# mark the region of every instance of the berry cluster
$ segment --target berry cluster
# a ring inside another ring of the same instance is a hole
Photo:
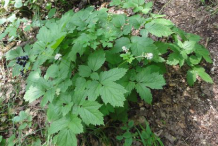
[[[23,67],[25,67],[26,64],[29,59],[29,57],[27,56],[20,56],[22,57],[17,57],[17,62],[16,63]],[[22,76],[24,75],[24,70],[22,70],[20,71]]]

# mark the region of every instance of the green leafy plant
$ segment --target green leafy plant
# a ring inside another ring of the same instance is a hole
[[[145,146],[163,146],[163,144],[159,138],[152,132],[147,121],[145,121],[145,124],[146,128],[145,128],[141,125],[139,125],[140,129],[135,126],[133,121],[129,121],[127,125],[122,127],[121,128],[121,129],[127,131],[121,135],[116,137],[119,140],[123,140],[124,138],[124,146],[129,146],[133,145],[133,141],[135,140],[136,141],[143,142],[141,143]]]
[[[104,8],[97,11],[92,7],[87,8],[76,13],[70,11],[65,14],[59,19],[50,19],[41,27],[37,36],[37,41],[32,45],[27,45],[23,48],[19,47],[9,51],[6,55],[7,60],[11,60],[9,66],[13,68],[13,76],[19,76],[21,70],[27,77],[27,82],[26,91],[24,98],[27,102],[32,102],[41,97],[41,108],[47,107],[47,119],[50,124],[48,128],[48,133],[53,139],[53,143],[59,146],[77,146],[77,140],[76,135],[82,133],[87,126],[92,125],[104,125],[104,116],[109,115],[116,117],[117,112],[124,107],[123,109],[128,110],[128,102],[131,102],[131,98],[139,96],[148,104],[152,104],[152,89],[162,89],[165,84],[165,80],[163,76],[165,72],[165,65],[172,65],[189,66],[187,77],[189,85],[193,85],[197,76],[208,82],[212,83],[212,79],[199,64],[203,58],[207,63],[212,63],[208,50],[199,44],[200,37],[196,35],[187,33],[179,29],[169,20],[163,19],[164,15],[158,15],[150,12],[152,3],[146,3],[142,0],[135,1],[129,0],[114,0],[111,5],[120,6],[124,8],[132,8],[135,14],[129,17],[124,14],[111,14]],[[16,64],[16,59],[21,56],[29,56],[28,62],[23,66]],[[141,33],[137,35],[132,35],[132,30],[136,30]],[[152,34],[158,41],[151,39]],[[166,38],[166,41],[161,41],[161,38]]]
[[[4,140],[2,136],[0,136],[0,143],[1,145],[14,146],[15,144],[17,145],[21,145],[22,141],[22,136],[23,138],[22,131],[22,130],[26,128],[30,128],[32,124],[32,118],[27,112],[21,111],[18,116],[15,116],[12,120],[14,123],[18,125],[18,137],[17,139],[15,134],[12,134],[9,138],[5,139]]]
[[[132,134],[131,130],[134,126],[134,122],[132,121],[131,121],[125,126],[121,127],[121,129],[127,131],[121,135],[116,137],[118,140],[123,140],[124,138],[124,146],[131,146],[133,142],[133,140],[137,135],[138,137],[138,133],[137,132],[133,133]]]
[[[135,127],[140,137],[140,140],[138,140],[142,142],[144,146],[164,146],[162,142],[159,137],[154,134],[151,130],[148,122],[146,120],[145,122],[146,128],[144,128],[141,124],[140,126],[141,130],[140,130],[136,127]]]

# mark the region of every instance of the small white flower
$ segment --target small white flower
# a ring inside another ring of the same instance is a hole
[[[145,53],[143,52],[141,56],[142,57],[147,58],[145,59],[151,60],[153,57],[153,53]]]
[[[125,45],[124,47],[123,45],[122,50],[127,53],[129,50]]]
[[[153,53],[148,53],[145,55],[148,60],[151,60],[153,57]]]
[[[56,95],[59,95],[61,90],[59,89],[61,88],[57,88],[56,91]]]
[[[61,56],[63,55],[60,54],[56,54],[54,58],[56,60],[61,60]]]

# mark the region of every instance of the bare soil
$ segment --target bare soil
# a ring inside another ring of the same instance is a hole
[[[202,44],[208,48],[214,62],[212,65],[204,63],[202,64],[206,69],[206,70],[212,77],[214,81],[214,84],[208,84],[199,80],[192,88],[188,86],[185,80],[185,72],[188,71],[184,68],[172,67],[167,68],[169,73],[166,76],[167,84],[163,91],[155,91],[155,99],[156,101],[150,109],[144,109],[144,116],[148,119],[151,124],[154,131],[159,134],[166,146],[218,146],[218,15],[211,15],[211,12],[206,11],[206,6],[200,6],[200,2],[197,0],[173,0],[170,2],[167,0],[155,0],[155,11],[158,12],[163,7],[162,15],[164,14],[180,28],[187,32],[197,34],[202,37]]]

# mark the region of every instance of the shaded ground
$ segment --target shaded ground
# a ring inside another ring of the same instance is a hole
[[[213,65],[203,64],[209,74],[213,77],[214,83],[213,85],[198,81],[193,88],[189,88],[185,80],[185,74],[186,70],[184,68],[180,69],[176,67],[172,68],[168,68],[167,85],[163,91],[158,91],[155,95],[157,102],[149,109],[145,110],[144,114],[152,125],[156,133],[160,135],[166,146],[202,146],[200,145],[214,146],[218,146],[218,73],[218,15],[211,17],[211,13],[206,11],[204,6],[199,6],[199,0],[172,0],[163,10],[162,14],[164,14],[179,27],[185,31],[197,34],[202,37],[202,44],[206,45],[209,50],[210,50],[212,58],[214,62]],[[156,0],[155,5],[156,11],[160,10],[161,7],[169,1],[167,0]]]

